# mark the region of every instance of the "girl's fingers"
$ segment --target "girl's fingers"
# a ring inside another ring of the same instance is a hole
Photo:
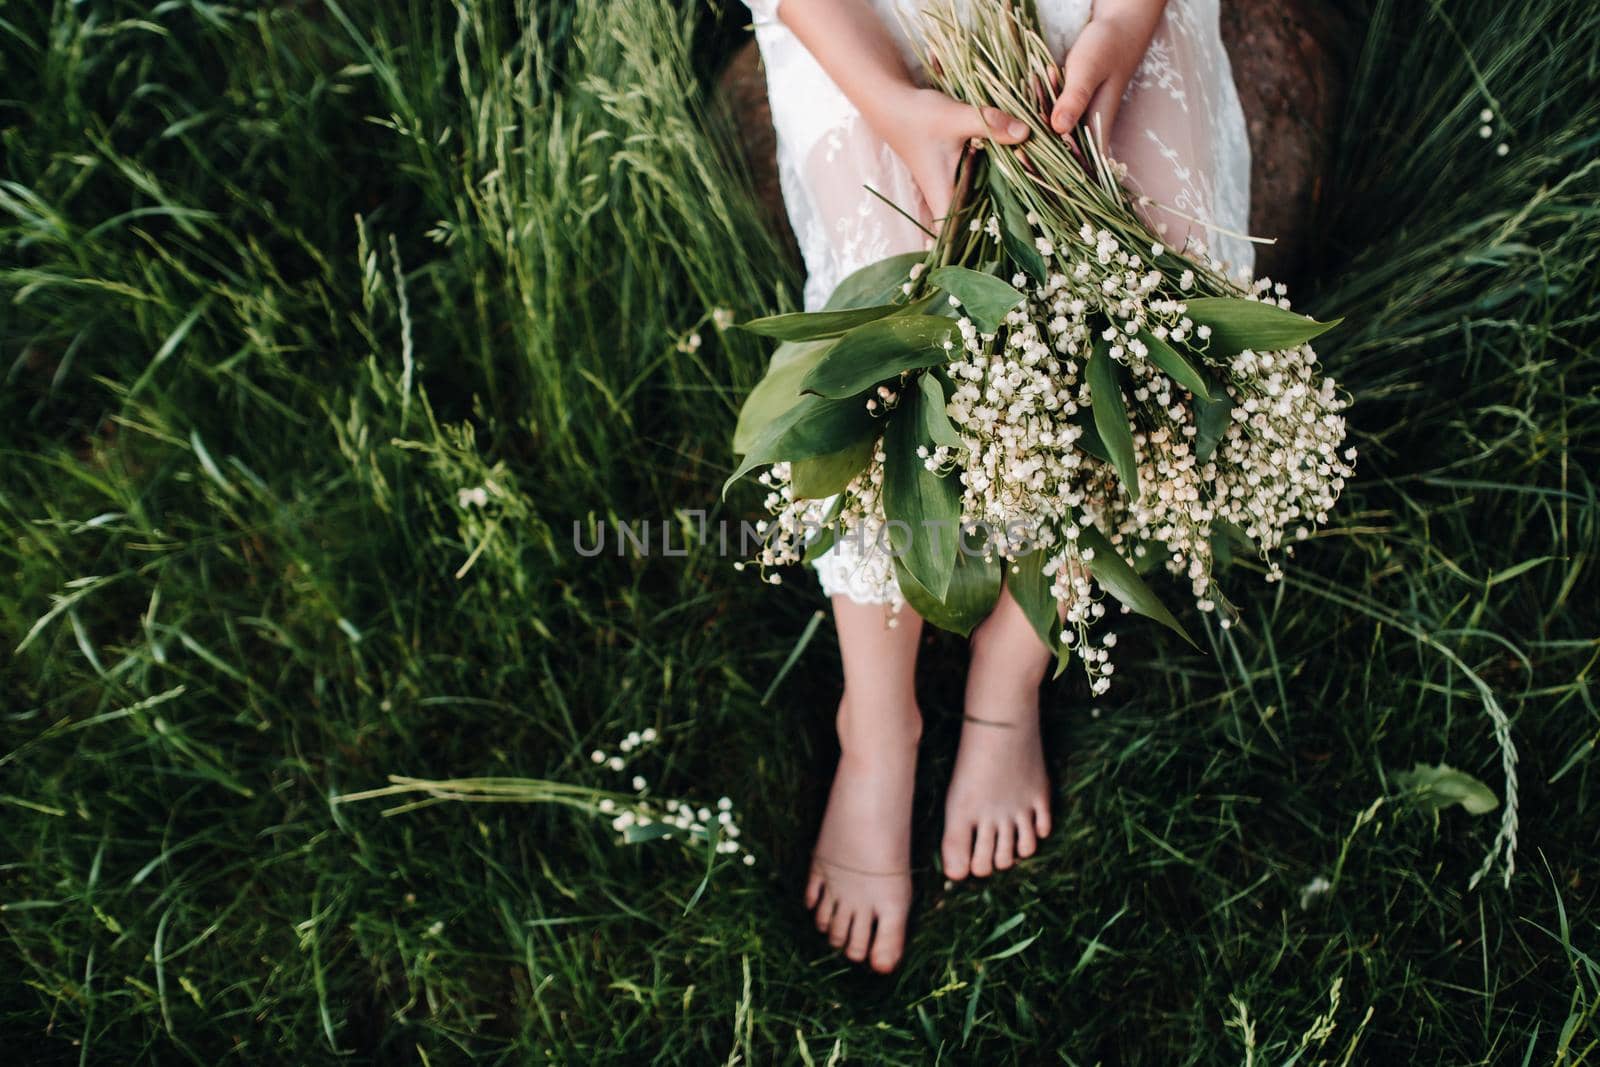
[[[1007,114],[999,108],[991,107],[974,108],[970,109],[977,122],[966,136],[971,137],[984,137],[1001,144],[1016,144],[1026,140],[1030,131],[1024,122]]]
[[[1092,54],[1080,54],[1075,51],[1069,54],[1063,68],[1064,84],[1061,92],[1057,98],[1051,116],[1052,129],[1065,136],[1070,134],[1087,109],[1104,78]]]
[[[1117,78],[1109,78],[1100,85],[1089,102],[1087,110],[1087,122],[1096,139],[1103,146],[1109,142],[1126,84]]]

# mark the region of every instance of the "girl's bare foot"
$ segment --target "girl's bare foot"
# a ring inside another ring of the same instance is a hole
[[[991,615],[974,633],[966,699],[966,711],[953,777],[948,790],[941,853],[946,876],[957,881],[971,875],[983,877],[1012,866],[1018,858],[1030,857],[1051,830],[1051,791],[1042,748],[1039,718],[1039,686],[1050,657],[1007,590]]]
[[[912,891],[910,872],[910,828],[917,750],[921,735],[921,714],[913,700],[903,699],[899,707],[852,696],[848,689],[836,717],[841,753],[815,850],[805,893],[806,907],[814,909],[817,928],[853,962],[870,961],[871,968],[883,974],[893,970],[902,956]]]
[[[964,720],[954,774],[946,798],[945,830],[940,850],[946,876],[957,881],[970,874],[981,877],[1012,867],[1017,859],[1034,855],[1039,840],[1051,831],[1050,790],[1040,739],[1037,696],[1029,706],[991,707],[968,704],[997,718],[984,717],[982,721]]]

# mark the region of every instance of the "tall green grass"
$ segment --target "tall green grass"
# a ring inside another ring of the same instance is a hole
[[[58,3],[0,8],[0,304],[3,716],[0,721],[1,1028],[24,1061],[767,1062],[1588,1063],[1597,1034],[1595,807],[1596,507],[1600,15],[1580,0],[1383,2],[1358,12],[1364,37],[1305,307],[1347,316],[1323,355],[1350,390],[1362,472],[1334,529],[1302,545],[1284,587],[1240,564],[1227,579],[1246,620],[1198,654],[1132,627],[1116,697],[1093,706],[1075,681],[1050,690],[1049,742],[1060,827],[1037,858],[991,882],[944,888],[935,866],[940,800],[955,737],[961,643],[930,634],[922,679],[928,727],[917,815],[918,902],[908,960],[887,980],[855,972],[817,937],[797,897],[831,766],[837,655],[808,586],[764,587],[703,544],[681,557],[575,553],[572,523],[691,521],[748,518],[756,501],[716,504],[736,402],[762,370],[762,346],[711,321],[793,302],[799,276],[763,223],[705,88],[745,12],[665,3],[149,5]],[[638,771],[660,794],[734,798],[754,868],[676,840],[622,846],[603,817],[557,805],[437,805],[386,817],[377,803],[333,803],[388,777],[518,776],[606,793]],[[1503,798],[1496,813],[1433,812],[1393,778],[1419,761],[1463,768]],[[619,777],[587,754],[652,725],[662,738]],[[1517,824],[1502,822],[1514,774]]]

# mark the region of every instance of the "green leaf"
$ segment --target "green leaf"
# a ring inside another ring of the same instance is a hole
[[[909,314],[885,318],[854,329],[840,338],[807,375],[802,384],[802,391],[836,399],[856,394],[905,370],[934,366],[947,362],[949,355],[942,344],[956,329],[951,321],[937,316]]]
[[[933,373],[918,375],[917,386],[920,393],[919,410],[922,418],[924,435],[933,444],[958,449],[963,447],[962,438],[949,419],[946,409],[947,397],[942,381]]]
[[[1198,403],[1196,413],[1197,433],[1195,441],[1196,457],[1201,464],[1209,461],[1223,438],[1230,422],[1233,405],[1232,398],[1224,391],[1219,390],[1213,399]]]
[[[902,294],[901,286],[909,280],[910,271],[914,265],[928,260],[928,252],[909,252],[891,256],[867,265],[846,276],[835,288],[825,304],[825,310],[843,310],[870,307],[891,302]]]
[[[1186,358],[1170,345],[1146,329],[1139,332],[1138,337],[1147,347],[1149,360],[1175,382],[1195,395],[1198,400],[1207,401],[1212,398],[1204,379]]]
[[[738,467],[722,486],[723,498],[733,483],[755,468],[776,462],[802,460],[837,452],[862,439],[875,437],[881,424],[865,407],[861,398],[855,397],[839,400],[808,396],[763,429]]]
[[[997,940],[1023,922],[1026,917],[1026,912],[1019,912],[1001,923],[978,944],[980,948]]]
[[[1171,556],[1171,551],[1163,542],[1153,539],[1134,539],[1134,547],[1142,546],[1146,549],[1141,555],[1130,549],[1128,556],[1122,557],[1126,560],[1131,556],[1131,565],[1139,576],[1144,577],[1159,570]],[[1124,545],[1129,541],[1125,538]]]
[[[1472,776],[1443,763],[1431,767],[1418,761],[1410,772],[1396,772],[1395,779],[1402,788],[1419,791],[1421,801],[1433,811],[1440,811],[1458,803],[1470,814],[1481,815],[1498,808],[1499,798],[1484,783]]]
[[[1188,317],[1197,324],[1210,326],[1211,334],[1207,351],[1213,357],[1230,356],[1247,349],[1264,352],[1291,348],[1317,337],[1342,321],[1321,322],[1262,301],[1227,297],[1203,297],[1186,300]]]
[[[1080,410],[1073,420],[1075,424],[1081,428],[1083,432],[1076,442],[1078,448],[1103,462],[1111,463],[1111,456],[1093,423],[1092,413]]]
[[[995,556],[986,561],[981,555],[973,555],[981,546],[982,536],[973,535],[963,538],[968,550],[958,552],[946,596],[942,600],[931,595],[905,567],[903,559],[895,558],[894,563],[898,584],[908,604],[930,625],[967,636],[991,613],[998,598],[1002,582],[1001,561]]]
[[[877,437],[866,437],[852,443],[838,452],[794,461],[791,467],[791,481],[795,498],[824,499],[842,491],[870,463]]]
[[[813,562],[831,548],[837,540],[838,533],[836,522],[842,512],[844,497],[836,497],[821,519],[821,528],[806,544],[804,555],[804,562],[809,563]]]
[[[889,527],[889,540],[900,562],[935,599],[943,599],[948,590],[957,553],[961,497],[960,483],[954,475],[942,476],[928,470],[915,450],[929,443],[924,432],[921,391],[906,389],[884,435],[885,462],[884,466],[883,505],[886,518],[907,524],[903,529],[896,524]]]
[[[981,333],[992,334],[997,332],[1006,315],[1025,299],[1025,295],[997,277],[959,266],[946,266],[933,271],[929,281],[956,298]]]
[[[1047,266],[1036,245],[1033,231],[1027,222],[1025,211],[1018,203],[998,168],[991,165],[986,168],[987,185],[1001,217],[1002,241],[1011,257],[1031,276],[1042,285],[1047,279]]]
[[[801,399],[801,382],[835,341],[828,339],[819,341],[783,342],[775,348],[765,376],[752,390],[741,407],[733,437],[733,452],[740,455],[746,454],[765,426],[795,406]]]
[[[1132,435],[1115,362],[1108,353],[1106,342],[1097,339],[1087,363],[1085,374],[1091,391],[1091,404],[1096,428],[1125,488],[1133,500],[1140,499]]]
[[[1060,617],[1058,604],[1049,591],[1053,580],[1042,571],[1048,559],[1044,549],[1037,549],[1005,566],[1005,583],[1027,620],[1048,649],[1055,651],[1059,645]]]
[[[738,326],[747,331],[788,341],[810,340],[837,336],[854,327],[894,313],[907,305],[895,303],[903,294],[902,286],[908,281],[913,266],[926,260],[928,252],[914,252],[890,256],[861,268],[844,278],[836,287],[820,311],[791,313],[753,319]]]
[[[1021,953],[1042,936],[1044,930],[1040,931],[1000,951],[981,958],[982,962],[992,962],[1002,960]]]
[[[1233,555],[1231,539],[1221,531],[1214,529],[1209,539],[1212,558],[1212,568],[1213,572],[1219,571],[1231,565]]]
[[[1130,610],[1166,625],[1198,649],[1192,638],[1103,534],[1090,522],[1084,520],[1080,523],[1079,548],[1093,549],[1093,558],[1083,564],[1104,589]]]
[[[1064,641],[1058,640],[1055,647],[1055,665],[1052,674],[1052,680],[1060,677],[1070,663],[1073,647]]]
[[[1519,562],[1492,575],[1485,581],[1486,587],[1492,587],[1497,584],[1513,579],[1545,563],[1557,560],[1560,557],[1546,556],[1527,559]]]
[[[624,844],[635,844],[660,838],[668,835],[678,828],[669,823],[659,822],[653,822],[647,825],[632,824],[623,829]],[[684,831],[683,836],[688,837],[690,832]]]
[[[899,309],[900,305],[886,304],[877,306],[844,310],[789,313],[752,319],[736,327],[763,336],[789,341],[809,340],[836,337],[856,327],[890,315]]]
[[[1214,570],[1228,566],[1232,561],[1234,548],[1239,547],[1253,550],[1255,545],[1242,528],[1231,522],[1221,519],[1214,519],[1211,524],[1212,528],[1210,542],[1214,563]]]

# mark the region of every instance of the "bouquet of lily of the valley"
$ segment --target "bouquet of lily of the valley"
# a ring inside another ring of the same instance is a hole
[[[777,315],[743,324],[780,342],[767,375],[744,403],[733,447],[744,457],[728,484],[759,467],[773,519],[763,524],[762,567],[813,558],[840,538],[868,530],[890,555],[904,599],[930,623],[966,634],[990,611],[1004,582],[1062,668],[1076,648],[1097,694],[1110,686],[1109,637],[1090,640],[1106,596],[1189,637],[1144,579],[1159,566],[1186,581],[1199,610],[1232,614],[1213,581],[1213,568],[1239,548],[1258,552],[1275,580],[1286,535],[1299,539],[1327,519],[1355,459],[1343,446],[1345,401],[1319,369],[1309,341],[1331,326],[1291,312],[1280,285],[1230,280],[1201,247],[1166,249],[1119,184],[1120,170],[1083,126],[1072,144],[1052,133],[1045,115],[1055,96],[1056,67],[1030,6],[1003,0],[973,0],[960,18],[949,3],[924,10],[925,65],[938,87],[964,102],[995,106],[1030,123],[1034,135],[1021,145],[969,154],[962,164],[955,204],[928,252],[891,257],[846,277],[820,312]]]

